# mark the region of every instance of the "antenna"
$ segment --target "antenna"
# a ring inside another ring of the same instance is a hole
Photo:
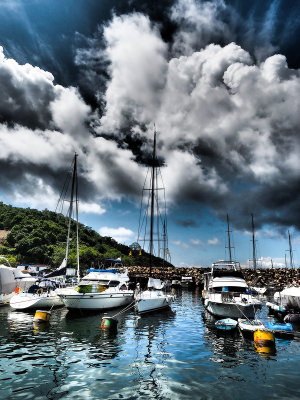
[[[290,261],[290,265],[291,269],[294,269],[293,260],[293,252],[292,248],[291,239],[290,233],[288,230],[289,245]]]
[[[232,249],[230,238],[229,220],[229,217],[227,213],[227,225],[228,229],[227,231],[228,237],[228,241],[229,257],[229,261],[232,262],[232,258],[231,247]]]
[[[256,261],[256,253],[255,240],[255,236],[254,219],[253,214],[251,214],[252,228],[252,237],[253,253],[253,267],[255,271],[257,266]]]

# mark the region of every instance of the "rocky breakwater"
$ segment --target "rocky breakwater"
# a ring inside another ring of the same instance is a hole
[[[242,270],[245,279],[249,285],[262,287],[266,287],[274,286],[278,291],[289,285],[291,285],[299,281],[300,283],[300,269],[281,268],[259,269],[255,270],[247,268]],[[202,285],[204,273],[210,271],[210,268],[200,268],[192,267],[186,268],[168,267],[164,268],[158,267],[153,267],[151,273],[153,278],[158,278],[162,280],[167,280],[171,281],[175,279],[180,279],[184,276],[192,276],[197,284]],[[149,267],[131,266],[127,270],[132,281],[145,280],[149,277]]]

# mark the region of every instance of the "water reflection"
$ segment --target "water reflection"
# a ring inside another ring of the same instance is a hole
[[[138,397],[149,396],[156,399],[164,399],[167,389],[168,391],[167,383],[163,376],[163,370],[167,367],[166,362],[169,357],[166,347],[168,344],[168,338],[166,332],[167,327],[170,328],[170,324],[174,321],[176,313],[169,309],[136,318],[135,327],[136,354],[135,371],[138,377],[137,392]]]
[[[205,343],[211,350],[213,354],[211,360],[215,362],[222,363],[224,367],[234,368],[240,365],[247,364],[254,368],[257,361],[257,357],[249,357],[249,351],[254,353],[253,338],[242,335],[238,329],[232,330],[234,331],[223,332],[216,329],[215,324],[216,318],[206,311],[204,311],[202,315],[205,326],[206,327],[204,335]]]
[[[211,315],[204,312],[199,292],[182,291],[172,305],[173,311],[165,311],[138,318],[133,311],[117,315],[119,323],[117,332],[104,331],[100,329],[103,313],[88,315],[70,314],[65,308],[53,310],[48,326],[33,324],[34,313],[14,311],[8,307],[0,308],[0,396],[1,400],[15,398],[42,400],[46,398],[51,399],[93,399],[97,398],[114,399],[166,399],[219,398],[225,399],[240,398],[251,400],[259,393],[261,398],[268,398],[270,387],[275,386],[278,399],[286,397],[286,387],[289,387],[288,398],[299,398],[299,390],[292,384],[297,380],[300,357],[300,341],[276,339],[276,354],[262,356],[255,351],[253,339],[242,336],[238,331],[232,334],[220,333],[214,326],[215,319]],[[265,306],[262,318],[267,318]],[[118,310],[109,313],[112,317]]]

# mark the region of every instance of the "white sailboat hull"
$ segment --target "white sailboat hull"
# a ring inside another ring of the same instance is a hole
[[[125,292],[121,291],[110,292],[109,290],[99,293],[80,293],[73,289],[62,291],[58,294],[66,307],[71,310],[79,309],[86,310],[103,310],[115,308],[125,306],[129,304],[133,301],[133,291],[129,290]]]
[[[10,300],[14,294],[14,292],[7,294],[0,294],[0,306],[3,305],[4,305],[8,304]]]
[[[10,300],[10,305],[13,309],[24,310],[29,309],[48,308],[52,307],[63,306],[63,303],[59,296],[54,292],[45,293],[38,295],[39,294],[23,293],[19,293],[14,295]]]
[[[174,300],[174,296],[164,294],[163,292],[159,291],[152,291],[146,290],[148,291],[143,292],[136,296],[136,309],[139,314],[156,311],[162,309],[170,307],[171,302]]]

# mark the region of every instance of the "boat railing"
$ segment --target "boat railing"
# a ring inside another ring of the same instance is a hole
[[[218,291],[211,291],[210,294],[210,298],[213,300],[220,300],[225,303],[228,302],[243,301],[247,302],[254,297],[252,293],[243,292],[225,291],[222,292]]]

